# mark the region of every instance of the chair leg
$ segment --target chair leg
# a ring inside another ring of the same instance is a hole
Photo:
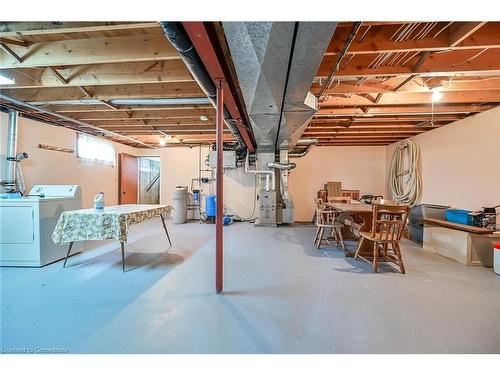
[[[320,227],[318,227],[314,238],[314,244],[318,243],[317,242],[320,229]]]
[[[373,255],[374,257],[373,262],[373,272],[377,273],[378,271],[378,243],[375,241],[373,245]]]
[[[340,228],[336,228],[336,229],[338,232],[338,234],[340,241],[341,248],[345,251],[345,246],[342,233],[342,229]]]
[[[360,242],[359,240],[358,246],[356,252],[354,256],[354,259],[357,259],[359,255],[362,245],[365,239],[363,238],[365,237],[361,237]]]
[[[339,241],[336,229],[335,227],[332,227],[331,232],[333,236],[332,236],[335,240],[338,244],[339,242]]]
[[[401,252],[400,247],[398,243],[394,243],[393,245],[393,249],[394,249],[399,262],[399,264],[400,270],[402,274],[405,274],[405,267],[403,261]]]
[[[319,237],[316,245],[317,249],[319,249],[322,241],[324,229],[323,227],[320,228]]]

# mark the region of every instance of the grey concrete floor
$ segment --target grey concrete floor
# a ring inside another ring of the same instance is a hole
[[[225,228],[225,294],[214,294],[214,226],[202,224],[169,225],[174,246],[169,249],[159,221],[155,220],[132,227],[126,257],[128,271],[122,274],[119,245],[112,242],[99,242],[97,248],[71,257],[65,270],[60,262],[41,268],[1,268],[1,345],[4,352],[13,348],[53,349],[77,353],[500,353],[500,278],[489,268],[467,267],[436,255],[426,253],[409,242],[404,242],[403,250],[407,271],[406,276],[395,272],[388,266],[382,266],[381,273],[373,274],[368,264],[344,257],[339,249],[316,250],[312,243],[315,227],[302,225],[280,228],[257,228],[250,224],[236,224]]]

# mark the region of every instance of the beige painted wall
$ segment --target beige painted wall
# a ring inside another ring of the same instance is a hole
[[[327,181],[341,181],[343,189],[351,189],[360,190],[360,194],[372,194],[383,195],[385,188],[385,146],[344,147],[313,147],[309,153],[302,158],[292,159],[297,164],[297,168],[293,170],[290,176],[290,195],[295,205],[295,221],[310,221],[314,211],[314,199],[317,195],[317,191],[323,188],[323,184]]]
[[[172,204],[173,189],[177,186],[186,186],[191,187],[192,178],[197,178],[200,164],[202,169],[209,169],[204,163],[210,149],[205,146],[201,148],[201,159],[200,156],[200,147],[187,148],[179,147],[172,147],[155,150],[140,150],[139,153],[144,156],[159,156],[161,163],[161,176],[160,181],[161,187],[160,200],[162,204]],[[254,186],[254,176],[244,172],[243,168],[238,168],[234,169],[225,169],[224,176],[224,205],[230,214],[237,214],[243,217],[248,217],[252,214],[253,208]],[[215,183],[212,183],[212,191],[208,185],[203,186],[205,194],[215,193]],[[202,172],[202,177],[210,177],[210,172]],[[198,189],[197,182],[193,182],[193,189]]]
[[[65,128],[53,126],[20,117],[18,125],[18,152],[25,152],[29,153],[29,159],[22,162],[23,173],[25,178],[26,187],[28,192],[34,184],[76,184],[81,186],[83,197],[82,201],[83,207],[91,207],[96,193],[104,191],[107,205],[118,204],[118,168],[90,163],[79,162],[74,154],[44,150],[38,148],[38,144],[45,144],[72,149],[76,149],[76,132]],[[1,137],[0,144],[4,145],[8,123],[8,114],[1,112],[0,117]],[[115,143],[116,152],[124,152],[135,155],[138,149]],[[2,149],[0,153],[5,154],[6,150]]]
[[[478,208],[484,205],[500,204],[500,107],[414,137],[421,146],[424,189],[423,202],[449,204],[460,207]],[[309,221],[314,210],[313,199],[326,180],[341,181],[345,189],[359,189],[362,194],[380,194],[388,196],[386,187],[387,175],[386,171],[389,167],[394,145],[386,147],[315,147],[304,158],[294,159],[298,166],[290,175],[290,194],[295,204],[295,219],[299,221]],[[78,162],[75,155],[37,149],[38,144],[42,143],[75,149],[76,133],[71,130],[52,126],[21,118],[19,124],[19,139],[18,150],[28,152],[31,158],[22,163],[28,190],[35,184],[78,184],[82,186],[84,207],[91,206],[94,194],[99,191],[105,191],[107,204],[116,204],[118,199],[118,168]],[[161,156],[161,203],[171,204],[173,188],[178,185],[191,186],[191,179],[198,176],[199,148],[165,148],[157,150],[137,149],[115,143],[116,151],[145,156]],[[243,168],[226,169],[224,178],[225,192],[225,205],[230,212],[246,217],[251,215],[254,204],[254,176],[244,172]],[[0,113],[0,147],[4,147],[8,117],[6,113]],[[205,169],[204,161],[209,149],[204,146],[201,150],[201,166]]]
[[[500,204],[500,107],[495,108],[416,136],[411,138],[420,145],[421,155],[423,186],[423,192],[422,203],[446,204],[461,208],[476,209],[486,206]],[[395,148],[395,144],[387,146],[386,153],[387,174],[389,174],[390,162]]]

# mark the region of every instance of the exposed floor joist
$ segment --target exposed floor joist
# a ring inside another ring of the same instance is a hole
[[[325,80],[349,39],[352,22],[339,23],[311,88],[312,93],[323,93],[319,99],[320,107],[302,137],[318,137],[320,145],[343,145],[348,143],[330,139],[338,134],[349,135],[363,140],[362,144],[389,144],[394,140],[390,138],[380,140],[379,133],[409,137],[492,108],[500,104],[500,22],[363,22],[359,31],[342,58],[338,69],[326,88]],[[441,90],[442,96],[438,102],[432,103],[432,89]]]

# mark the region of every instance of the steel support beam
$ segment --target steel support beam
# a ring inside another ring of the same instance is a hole
[[[220,80],[216,82],[217,93],[216,128],[216,150],[217,154],[216,183],[216,271],[216,293],[220,295],[223,291],[223,138],[224,116],[224,95],[223,82]]]
[[[240,110],[228,84],[229,80],[224,69],[221,65],[221,63],[203,22],[182,22],[184,28],[206,68],[207,72],[213,80],[224,78],[223,84],[224,88],[227,93],[226,106],[233,119],[244,121],[244,117],[240,112]],[[242,122],[238,121],[236,125],[250,153],[255,151],[251,137],[248,131],[245,127]]]

